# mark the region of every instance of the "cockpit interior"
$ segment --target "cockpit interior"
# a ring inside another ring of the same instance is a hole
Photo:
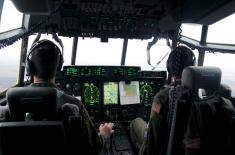
[[[64,65],[61,71],[57,72],[55,80],[56,86],[66,93],[80,100],[88,112],[97,129],[100,123],[107,122],[113,122],[115,131],[111,137],[107,147],[99,154],[128,155],[133,155],[138,154],[131,141],[129,127],[131,121],[137,117],[141,117],[147,122],[150,117],[152,102],[155,95],[167,82],[168,75],[166,70],[145,70],[138,66],[125,65],[128,41],[136,39],[141,40],[153,39],[147,44],[147,61],[151,66],[149,50],[159,39],[166,39],[167,45],[172,49],[180,43],[186,45],[192,49],[196,49],[200,52],[197,60],[199,67],[203,65],[205,50],[216,51],[220,50],[224,53],[234,53],[235,49],[235,45],[225,44],[215,44],[206,42],[208,26],[234,13],[235,11],[235,0],[129,0],[24,0],[11,0],[17,10],[23,14],[22,26],[8,31],[0,32],[0,50],[15,43],[19,40],[22,40],[20,55],[19,75],[17,84],[11,87],[20,87],[27,86],[28,82],[25,78],[25,66],[28,49],[29,37],[37,34],[35,40],[39,40],[41,34],[51,34],[56,41],[63,46],[59,37],[66,37],[73,38],[71,61],[70,65]],[[75,64],[77,51],[79,45],[78,38],[99,38],[101,42],[109,43],[109,39],[123,39],[123,45],[120,65],[79,65]],[[181,23],[202,24],[201,40],[198,41],[181,35]],[[7,103],[6,90],[0,93],[0,105],[4,107]],[[0,22],[1,20],[2,5],[0,0]],[[5,127],[12,126],[8,124],[0,129],[5,132]],[[54,122],[57,127],[61,125]],[[62,50],[62,55],[67,52]],[[54,132],[50,132],[52,137]]]

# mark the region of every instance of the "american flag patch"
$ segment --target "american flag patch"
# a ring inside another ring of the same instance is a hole
[[[151,111],[156,113],[160,113],[161,105],[159,104],[152,104],[152,106]]]

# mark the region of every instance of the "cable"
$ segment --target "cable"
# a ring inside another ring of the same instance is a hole
[[[158,40],[159,39],[158,36],[155,36],[152,41],[148,43],[146,51],[147,53],[147,63],[152,66],[150,60],[150,50],[151,48]]]
[[[177,114],[178,106],[177,94],[175,86],[174,87],[170,89],[169,94],[169,104],[168,121],[168,129],[170,134],[169,135],[167,151],[166,155],[172,155],[173,142],[174,138],[175,126],[176,122],[176,118]]]
[[[182,96],[187,93],[188,95],[189,91],[180,85],[175,85],[170,89],[169,94],[169,110],[167,118],[168,120],[168,132],[170,133],[169,135],[167,151],[166,155],[172,155],[173,147],[174,138],[175,134],[175,130],[176,122],[177,118],[178,104]]]
[[[55,34],[57,33],[52,33],[52,36],[55,41],[59,43],[62,49],[62,55],[63,57],[64,47],[62,40]]]
[[[158,66],[166,57],[169,53],[168,51],[163,57],[163,58],[156,63],[155,66],[152,67],[152,70],[155,70]]]

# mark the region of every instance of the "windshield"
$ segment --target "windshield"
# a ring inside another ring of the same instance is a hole
[[[84,38],[86,39],[79,38],[78,43],[77,54],[76,61],[76,65],[120,65],[121,63],[121,57],[122,51],[123,39],[109,39],[107,43],[105,42],[101,42],[99,38]]]
[[[0,26],[0,33],[2,32],[11,30],[17,28],[21,27],[23,15],[22,13],[18,12],[10,0],[5,0],[3,6],[2,15]]]
[[[18,79],[19,70],[20,58],[20,53],[21,41],[18,42],[11,46],[9,46],[4,49],[0,50],[0,93],[10,87],[16,84]]]
[[[181,27],[181,31],[182,29],[181,35],[183,35],[198,41],[200,41],[201,37],[201,33],[202,25],[196,24],[184,23],[186,24],[182,24]]]
[[[235,44],[235,28],[234,30],[235,22],[235,14],[233,14],[229,16],[220,21],[216,22],[216,23],[211,25],[209,28],[208,33],[207,42],[216,43],[233,44]]]
[[[170,49],[167,45],[165,39],[161,39],[155,44],[151,47],[150,52],[150,59],[151,65],[147,63],[147,51],[146,51],[148,43],[152,41],[152,39],[150,40],[130,40],[128,43],[127,53],[126,60],[126,65],[140,66],[142,70],[166,70],[166,62]]]
[[[17,82],[19,71],[20,57],[21,41],[19,41],[14,44],[3,49],[0,49],[0,93],[10,87],[16,84]],[[2,32],[21,27],[22,19],[23,15],[17,11],[11,1],[7,0],[5,0],[3,6],[1,21],[0,26],[0,33]]]
[[[84,38],[86,39],[79,38],[78,43],[77,53],[76,60],[76,65],[112,65],[116,66],[117,65],[121,65],[122,49],[123,43],[123,39],[109,39],[107,43],[105,42],[101,42],[99,38]],[[170,51],[170,49],[166,44],[166,40],[164,39],[159,40],[157,44],[153,45],[150,51],[151,57],[152,66],[147,63],[147,59],[146,50],[148,42],[152,41],[152,39],[150,40],[133,40],[129,39],[128,42],[125,65],[130,66],[139,66],[144,70],[152,70],[154,66],[156,71],[157,70],[165,70],[166,66],[165,67],[165,62]],[[156,62],[160,62],[160,64],[156,66]]]

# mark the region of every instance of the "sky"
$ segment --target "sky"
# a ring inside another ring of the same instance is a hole
[[[77,65],[120,65],[121,59],[123,40],[121,39],[109,39],[109,43],[101,43],[98,38],[87,38],[83,39],[79,38],[78,43],[76,62]],[[18,76],[20,50],[21,40],[10,46],[1,50],[0,51],[0,90],[5,89],[14,84],[15,84]],[[235,72],[234,68],[235,64],[235,55],[233,54],[207,53],[205,57],[204,65],[209,66],[217,66],[221,68],[223,73],[222,78],[223,82],[227,83],[233,90],[235,96]],[[235,44],[234,35],[235,37],[235,14],[234,14],[210,26],[208,32],[207,41],[210,42],[224,43]],[[134,65],[141,66],[141,70],[151,70],[152,66],[148,65],[146,51],[147,43],[152,40],[129,40],[128,45],[126,59],[126,65]],[[9,0],[5,0],[2,15],[0,26],[0,33],[11,29],[20,27],[22,20],[22,14],[17,11]],[[157,44],[152,47],[150,52],[151,58],[151,62],[153,66],[160,60],[171,50],[166,44],[165,40],[160,40]],[[200,40],[201,25],[189,24],[182,26],[182,34],[197,40]],[[69,65],[71,60],[72,42],[72,38],[60,37],[62,40],[65,47],[64,54],[64,65]],[[166,59],[164,59],[160,65],[155,69],[160,70],[165,69]],[[30,36],[29,41],[29,46],[31,45],[32,41],[36,36]],[[51,38],[53,37],[44,35],[42,38]],[[194,52],[197,56],[197,51]],[[3,81],[8,79],[8,82]]]

